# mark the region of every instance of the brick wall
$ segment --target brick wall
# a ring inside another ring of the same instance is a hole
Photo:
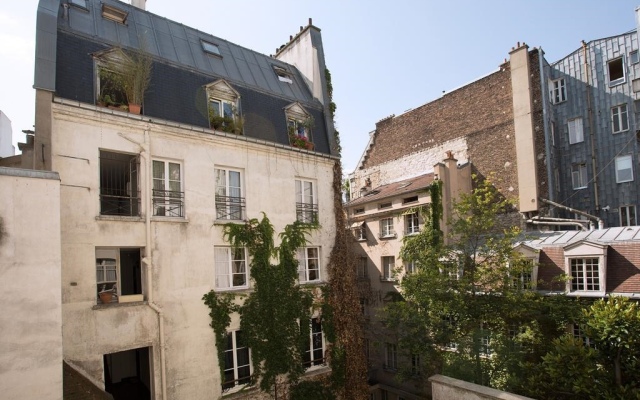
[[[613,246],[609,246],[607,254],[607,292],[628,293],[633,292],[640,293],[640,246],[636,243],[620,244]]]
[[[559,290],[563,291],[566,287],[564,283],[554,283],[554,279],[563,274],[564,274],[564,250],[560,247],[549,247],[541,250],[540,252],[538,272],[538,289],[547,290]]]

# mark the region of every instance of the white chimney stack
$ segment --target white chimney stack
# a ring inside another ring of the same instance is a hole
[[[140,9],[145,10],[146,8],[145,9],[146,0],[131,0],[131,4],[135,7],[136,7]]]

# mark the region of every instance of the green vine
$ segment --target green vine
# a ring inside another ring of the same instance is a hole
[[[340,142],[340,138],[338,130],[335,128],[336,124],[335,119],[335,112],[337,108],[336,104],[333,100],[333,90],[332,79],[331,74],[328,68],[325,68],[325,73],[326,87],[328,96],[329,104],[329,111],[334,127],[334,137],[336,145],[337,154],[341,154],[341,150],[342,150]]]
[[[226,343],[227,329],[231,320],[231,314],[239,310],[238,304],[234,304],[235,295],[226,293],[224,294],[217,294],[212,290],[203,296],[203,301],[211,310],[209,314],[211,318],[210,326],[213,328],[217,344],[222,344]],[[225,349],[224,345],[217,345],[217,349],[219,369],[222,383],[224,381],[224,375],[225,367],[224,363],[225,357]]]

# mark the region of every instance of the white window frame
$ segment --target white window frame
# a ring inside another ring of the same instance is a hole
[[[611,110],[612,132],[615,134],[629,130],[628,107],[626,103],[612,107]]]
[[[416,272],[417,268],[417,262],[415,261],[405,261],[405,271],[407,274],[411,274]]]
[[[368,276],[368,257],[364,256],[360,256],[358,260],[357,269],[357,277],[360,278],[367,278]]]
[[[639,54],[637,50],[633,51],[632,50],[629,54],[630,62],[632,64],[636,64],[640,61]]]
[[[624,205],[619,207],[620,226],[637,226],[637,218],[636,209],[635,205]]]
[[[185,212],[183,180],[183,166],[181,162],[173,160],[159,159],[152,159],[152,168],[153,190],[152,196],[153,200],[153,216],[177,218],[185,218]],[[156,163],[163,163],[163,177],[156,177]],[[175,176],[171,176],[171,166],[178,166],[178,180]],[[155,195],[156,190],[165,192],[161,197]],[[175,190],[175,182],[177,182],[179,190]],[[161,183],[161,185],[156,186],[157,183]]]
[[[392,343],[385,343],[385,364],[384,366],[386,370],[395,371],[398,369],[397,354],[397,345]]]
[[[393,217],[387,217],[389,218],[384,218],[380,219],[380,238],[394,238],[396,237],[396,233],[394,229]]]
[[[395,260],[395,256],[381,256],[381,263],[382,271],[381,280],[386,281],[393,281],[394,279]]]
[[[571,166],[571,170],[572,188],[575,190],[586,188],[588,185],[588,179],[587,168],[586,163],[578,163]]]
[[[221,220],[243,220],[245,211],[244,184],[244,174],[242,170],[222,167],[214,168],[215,184],[216,219]],[[238,186],[231,186],[231,174],[238,174],[239,180]],[[224,176],[224,182],[218,181],[222,173]],[[220,198],[217,196],[223,196]]]
[[[491,331],[486,328],[484,323],[481,323],[478,339],[479,339],[479,352],[484,356],[490,357],[493,353],[493,350],[491,346]]]
[[[559,79],[551,80],[550,83],[550,99],[553,104],[558,104],[567,101],[566,85],[564,77]]]
[[[417,212],[413,212],[415,213],[410,213],[405,215],[405,231],[406,235],[412,235],[416,234],[420,232],[419,213]]]
[[[579,325],[580,324],[575,324],[575,323],[571,325],[571,330],[572,336],[576,339],[581,340],[583,344],[584,345],[588,347],[595,347],[595,345],[593,341],[583,332]]]
[[[607,272],[606,264],[607,262],[607,252],[608,246],[599,243],[584,240],[564,246],[565,269],[565,273],[568,278],[566,285],[566,292],[571,295],[599,297],[604,296],[606,292]],[[597,261],[597,280],[598,286],[589,288],[588,285],[593,284],[589,279],[594,277],[592,267],[589,272],[587,266],[594,266]]]
[[[622,83],[626,82],[626,67],[625,63],[624,56],[620,56],[620,57],[615,58],[607,62],[607,69],[606,69],[608,76],[609,82],[609,86],[615,86]],[[614,80],[611,79],[611,69],[610,65],[615,62],[617,62],[620,61],[622,70],[622,77],[618,78]]]
[[[584,141],[584,132],[583,119],[580,117],[572,119],[570,121],[569,119],[567,124],[568,128],[569,144],[573,144],[580,143]]]
[[[326,365],[325,354],[326,345],[324,332],[322,328],[322,323],[320,317],[316,317],[309,320],[310,327],[309,332],[310,333],[308,345],[305,349],[305,356],[303,356],[303,362],[307,354],[308,354],[309,361],[305,362],[303,366],[306,370],[323,367],[322,366]],[[319,351],[322,357],[318,358],[316,354]],[[314,327],[319,328],[319,331],[317,328],[314,332]],[[305,364],[309,363],[309,365]]]
[[[296,218],[299,222],[308,223],[313,223],[318,222],[318,211],[317,186],[315,181],[300,178],[295,180],[296,202]]]
[[[249,266],[247,249],[243,247],[235,249],[230,246],[215,246],[214,249],[215,288],[222,291],[240,289],[245,289],[249,287]],[[233,271],[235,267],[238,271]],[[238,283],[235,282],[238,278]]]
[[[422,370],[421,363],[421,358],[419,354],[413,353],[415,354],[411,354],[411,374],[414,376],[420,375]]]
[[[225,355],[231,353],[233,366],[228,367],[226,364],[227,357],[225,356],[225,369],[223,373],[225,377],[227,372],[233,372],[233,382],[222,382],[222,392],[226,394],[232,392],[236,391],[251,384],[251,378],[253,371],[251,360],[251,349],[246,346],[238,347],[238,334],[242,332],[239,330],[227,332],[226,339]],[[248,356],[248,364],[238,365],[240,357],[239,355],[241,351],[245,351],[245,348]],[[244,376],[240,377],[240,370],[245,371],[248,366],[249,372],[248,376]],[[242,383],[238,381],[242,379]]]
[[[314,246],[309,247],[302,247],[297,250],[298,269],[299,279],[299,283],[308,283],[321,281],[320,254],[320,247]]]
[[[633,162],[632,155],[625,155],[623,156],[619,156],[615,158],[616,178],[616,182],[619,183],[630,182],[634,180],[633,169]],[[624,171],[629,171],[629,173],[621,176]],[[631,175],[628,177],[625,175]],[[620,165],[625,164],[627,165]]]
[[[601,292],[602,283],[599,272],[600,268],[599,261],[601,260],[597,257],[574,257],[569,258],[570,286],[570,292]],[[590,289],[589,286],[593,286]]]

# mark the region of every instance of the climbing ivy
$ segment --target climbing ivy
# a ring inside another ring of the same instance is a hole
[[[204,298],[205,302],[211,309],[210,313],[218,347],[219,364],[224,372],[224,336],[230,321],[230,314],[236,310],[240,315],[240,326],[247,344],[252,353],[253,378],[259,381],[259,388],[265,392],[270,392],[275,389],[278,377],[285,376],[289,383],[295,383],[304,372],[301,356],[307,345],[310,335],[310,325],[299,321],[309,321],[313,300],[311,290],[297,284],[298,263],[295,257],[296,250],[308,243],[306,238],[318,225],[296,222],[286,226],[283,232],[279,234],[280,246],[276,247],[274,243],[274,228],[265,214],[261,220],[252,219],[243,225],[227,224],[223,227],[224,238],[235,248],[247,247],[251,259],[250,266],[250,274],[253,284],[252,292],[247,295],[242,305],[234,306],[229,294],[217,294],[211,290]],[[278,260],[278,264],[271,264],[272,259]]]
[[[329,103],[329,111],[334,127],[334,137],[336,145],[337,154],[341,154],[341,147],[339,133],[337,129],[335,129],[336,124],[335,119],[335,112],[337,108],[336,104],[333,100],[333,90],[332,79],[331,74],[328,68],[325,68],[325,76],[327,92]]]

